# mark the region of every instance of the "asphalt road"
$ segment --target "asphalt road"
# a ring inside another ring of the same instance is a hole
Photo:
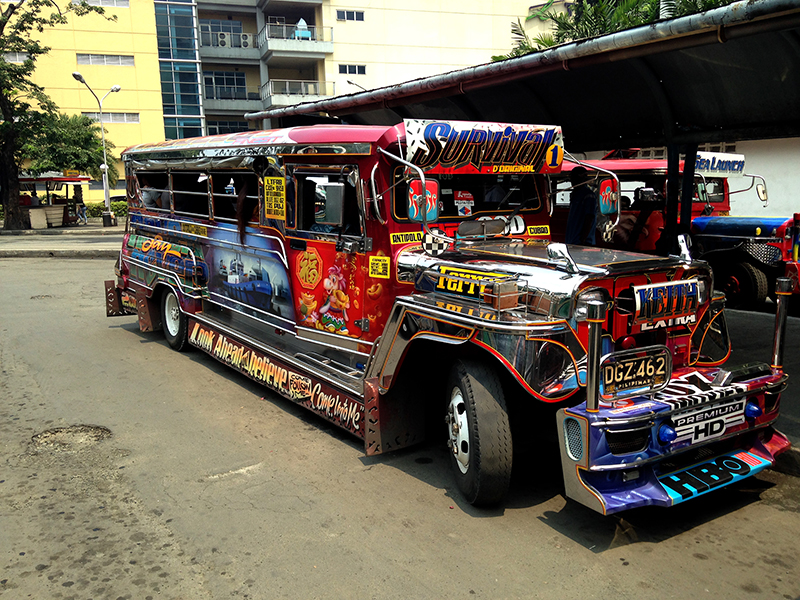
[[[178,354],[170,350],[159,334],[140,334],[134,317],[104,317],[102,281],[112,276],[113,260],[0,259],[0,559],[0,598],[174,598],[178,599],[261,598],[616,598],[795,598],[799,596],[800,478],[775,469],[673,509],[644,509],[605,518],[561,497],[559,470],[549,463],[550,453],[533,452],[527,465],[516,464],[509,499],[501,510],[481,511],[463,503],[450,478],[445,449],[435,444],[375,458],[365,458],[358,442],[201,353]],[[770,314],[729,313],[739,363],[768,358],[772,334]],[[800,388],[795,382],[784,396],[781,427],[800,443]],[[800,319],[791,319],[788,371],[800,377]]]

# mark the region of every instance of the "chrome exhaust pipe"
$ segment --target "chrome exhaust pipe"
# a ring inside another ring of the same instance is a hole
[[[586,403],[586,412],[598,412],[599,408],[600,386],[600,364],[602,356],[602,328],[606,318],[606,303],[596,300],[587,301],[587,320],[589,324],[589,333],[587,353]]]

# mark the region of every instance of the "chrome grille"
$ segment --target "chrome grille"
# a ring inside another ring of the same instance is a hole
[[[763,243],[754,242],[749,240],[744,244],[743,249],[757,260],[767,265],[771,265],[779,263],[783,257],[780,249],[774,246]]]
[[[642,451],[648,446],[650,435],[650,427],[645,428],[613,431],[613,430],[606,431],[606,439],[611,453],[615,455],[633,453]]]
[[[582,459],[583,450],[581,426],[577,419],[569,418],[564,421],[564,431],[565,443],[568,456],[573,460],[578,461]]]

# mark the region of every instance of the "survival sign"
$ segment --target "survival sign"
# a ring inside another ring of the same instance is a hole
[[[404,120],[409,161],[431,173],[500,174],[549,173],[560,172],[563,158],[563,140],[561,128],[556,126],[458,121]]]

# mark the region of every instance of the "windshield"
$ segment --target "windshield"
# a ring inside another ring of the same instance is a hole
[[[664,204],[666,200],[667,182],[666,174],[661,172],[625,171],[617,171],[617,175],[620,180],[620,190],[621,202],[623,210],[640,210],[641,202],[636,203],[640,196],[639,190],[652,188],[655,192],[654,202]],[[709,202],[720,203],[725,200],[725,184],[723,178],[705,178],[706,188]],[[562,176],[554,180],[557,206],[568,206],[571,185],[567,177]],[[603,173],[593,172],[592,176],[597,178],[591,185],[596,189],[598,181],[606,177]],[[697,184],[701,179],[695,178],[693,202],[701,202],[697,192]],[[679,177],[678,189],[682,191],[682,177]]]
[[[537,176],[513,174],[508,175],[468,174],[439,174],[426,176],[426,180],[437,181],[439,189],[439,221],[465,220],[469,218],[515,212],[524,203],[523,213],[539,212],[543,208],[542,195],[536,184]],[[394,169],[393,208],[395,219],[403,221],[408,219],[408,187],[403,166]]]

